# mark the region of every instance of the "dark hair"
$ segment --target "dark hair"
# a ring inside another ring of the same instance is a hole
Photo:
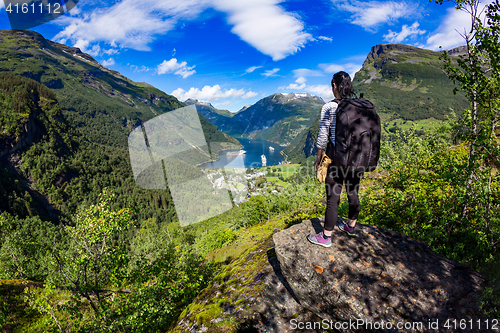
[[[332,88],[334,84],[338,87],[338,91],[340,94],[341,98],[350,98],[354,95],[355,95],[350,76],[346,72],[342,71],[341,71],[334,74],[331,82]]]

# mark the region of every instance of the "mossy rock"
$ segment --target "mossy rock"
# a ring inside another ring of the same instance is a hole
[[[223,261],[230,258],[221,254],[226,252],[236,256],[214,278],[210,286],[203,290],[199,295],[180,316],[177,325],[169,332],[173,333],[188,332],[225,332],[229,333],[263,331],[284,331],[290,328],[290,320],[294,319],[298,321],[319,321],[318,317],[301,307],[288,284],[281,273],[281,269],[274,250],[274,244],[272,238],[274,232],[279,231],[278,227],[284,227],[284,222],[267,221],[247,229],[245,236],[236,244],[217,250],[211,254],[212,260]]]

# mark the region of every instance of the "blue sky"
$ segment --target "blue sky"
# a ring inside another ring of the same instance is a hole
[[[117,71],[137,82],[146,82],[182,100],[193,98],[210,102],[217,108],[235,111],[264,97],[277,92],[308,92],[328,100],[334,98],[329,84],[333,73],[343,69],[352,75],[361,67],[372,46],[383,43],[402,43],[433,50],[452,48],[464,44],[459,32],[470,26],[470,17],[464,12],[455,10],[451,1],[440,5],[424,0],[404,1],[374,1],[314,0],[309,1],[249,0],[80,0],[76,7],[66,14],[50,22],[31,29],[54,41],[79,48],[107,67]],[[10,29],[4,3],[0,0],[0,29]]]

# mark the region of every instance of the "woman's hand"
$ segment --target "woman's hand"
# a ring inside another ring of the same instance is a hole
[[[323,149],[318,149],[317,156],[316,160],[314,164],[315,172],[319,171],[318,170],[319,164],[320,164],[323,151]]]

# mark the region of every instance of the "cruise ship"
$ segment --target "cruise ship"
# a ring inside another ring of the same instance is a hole
[[[267,162],[266,156],[264,155],[265,154],[261,155],[262,166],[265,167]]]

